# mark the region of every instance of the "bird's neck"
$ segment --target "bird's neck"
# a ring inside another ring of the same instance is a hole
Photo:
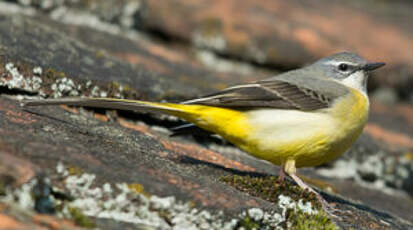
[[[349,87],[357,90],[363,94],[367,97],[367,78],[368,78],[367,74],[362,71],[357,71],[350,76],[342,80],[341,83]]]

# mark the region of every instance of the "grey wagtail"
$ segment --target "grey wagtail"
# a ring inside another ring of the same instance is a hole
[[[308,66],[281,74],[267,79],[245,84],[237,85],[209,95],[177,104],[106,98],[78,98],[34,100],[29,100],[22,103],[27,106],[50,105],[57,105],[61,104],[127,110],[134,110],[165,113],[176,116],[196,125],[205,130],[218,134],[230,142],[254,156],[272,163],[281,166],[280,179],[283,180],[286,173],[301,187],[315,193],[325,208],[331,208],[327,202],[314,190],[302,181],[296,174],[296,168],[311,166],[316,166],[336,158],[345,152],[359,136],[368,118],[369,104],[366,87],[369,72],[382,66],[386,63],[369,63],[357,54],[348,52],[342,52],[322,59]]]

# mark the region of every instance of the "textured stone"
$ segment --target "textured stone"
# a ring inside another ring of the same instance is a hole
[[[234,83],[257,79],[263,77],[261,70],[255,70],[249,75],[243,75],[236,72],[220,73],[204,67],[187,52],[179,52],[180,48],[169,47],[167,42],[154,42],[145,38],[126,38],[125,34],[97,31],[91,28],[54,21],[39,12],[29,17],[22,14],[11,15],[0,13],[0,47],[2,51],[0,58],[0,95],[0,174],[11,175],[19,185],[40,169],[58,186],[55,169],[59,161],[72,168],[74,173],[81,171],[96,175],[96,181],[99,185],[121,183],[142,185],[145,192],[163,197],[172,195],[177,201],[193,202],[196,208],[217,212],[222,211],[230,217],[252,208],[258,208],[264,211],[273,209],[273,203],[237,190],[218,180],[221,176],[242,175],[261,176],[278,174],[278,167],[251,157],[229,145],[211,138],[199,139],[188,137],[170,137],[167,128],[183,123],[168,116],[154,116],[146,114],[97,110],[87,110],[65,106],[51,107],[21,108],[16,98],[38,96],[104,96],[154,100],[176,100],[185,99],[215,90]],[[388,154],[382,160],[402,158],[412,151],[412,105],[400,104],[391,107],[372,103],[372,114],[366,130],[350,152],[342,157],[346,172],[356,170],[346,178],[321,176],[316,169],[304,169],[299,171],[309,182],[327,190],[335,191],[346,198],[328,193],[323,195],[340,209],[353,211],[351,215],[343,215],[341,220],[335,220],[342,228],[369,229],[408,229],[413,227],[408,221],[413,221],[410,211],[413,204],[411,198],[387,192],[386,188],[369,187],[354,179],[360,176],[356,166],[353,170],[348,162],[353,159],[358,164],[380,152]],[[32,212],[26,223],[0,206],[0,222],[13,224],[19,228],[28,224],[41,224],[52,230],[59,221],[47,216],[34,217]],[[395,182],[392,189],[400,192],[407,191],[410,179],[387,178],[385,173],[375,175],[377,181]],[[288,57],[285,65],[299,65],[323,53],[314,54],[302,48],[300,55]],[[253,26],[247,25],[226,29],[228,34],[243,41],[242,31]],[[183,38],[192,30],[172,15],[169,23],[175,23]],[[125,224],[106,220],[98,220],[97,225],[119,230]],[[253,23],[267,23],[274,16],[262,13]],[[150,26],[155,28],[167,19],[161,13]],[[205,26],[213,31],[222,24],[213,19]],[[247,58],[255,58],[247,53],[232,53],[227,50],[220,50],[229,55],[243,55]],[[199,14],[200,19],[209,17],[218,6],[211,8],[209,13]],[[40,85],[33,88],[33,79],[33,75],[41,79]],[[148,1],[147,9],[154,11],[155,3]],[[224,7],[217,15],[228,17]],[[220,45],[220,39],[214,41],[217,49]],[[283,16],[288,17],[287,4]],[[253,11],[267,9],[257,6]],[[326,168],[336,170],[333,166],[327,164]],[[298,44],[298,40],[290,39],[293,44]],[[376,170],[362,172],[369,175]],[[197,12],[196,2],[192,11]],[[349,200],[361,200],[361,204]],[[315,8],[308,11],[314,15]],[[179,1],[170,1],[166,6]],[[25,84],[16,84],[16,79]],[[240,9],[248,3],[242,2]],[[394,175],[404,175],[403,171]],[[6,162],[15,162],[8,166]]]

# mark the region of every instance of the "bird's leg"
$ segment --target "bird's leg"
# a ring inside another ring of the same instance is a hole
[[[281,167],[280,165],[280,170],[278,179],[281,184],[285,183],[284,182],[285,177],[286,175],[284,169],[284,165],[282,165]]]
[[[315,194],[318,200],[322,205],[323,209],[329,214],[333,216],[336,216],[331,213],[338,210],[334,208],[317,192],[300,179],[296,174],[295,160],[289,160],[285,163],[284,167],[284,171],[304,190],[306,190],[306,189]]]

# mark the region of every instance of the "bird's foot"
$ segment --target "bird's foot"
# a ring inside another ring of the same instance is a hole
[[[318,193],[313,190],[312,192],[316,195],[317,199],[321,204],[324,211],[326,213],[331,216],[335,218],[341,219],[340,217],[335,214],[336,213],[340,213],[341,211],[341,210],[336,208],[331,205]]]
[[[346,212],[348,213],[350,211],[345,211],[337,209],[333,207],[316,191],[305,183],[296,175],[296,171],[295,162],[294,160],[289,160],[291,161],[287,161],[285,165],[284,164],[280,173],[280,176],[282,175],[281,173],[287,173],[303,190],[307,190],[314,194],[319,202],[321,203],[323,209],[326,213],[332,217],[339,219],[342,219],[334,213],[337,213],[342,214]]]
[[[319,202],[321,203],[323,209],[326,213],[332,217],[339,219],[341,219],[342,218],[335,214],[336,213],[342,214],[344,211],[337,209],[330,205],[321,195],[321,194],[316,191],[312,188],[306,184],[295,174],[290,174],[291,177],[302,189],[307,190],[314,194]]]
[[[285,173],[282,167],[281,166],[279,174],[278,181],[281,185],[284,185],[285,181],[286,174]]]
[[[341,216],[344,214],[351,214],[351,211],[347,210],[344,210],[336,208],[329,203],[318,193],[313,190],[312,192],[316,195],[317,199],[321,204],[324,211],[326,213],[330,216],[334,218],[339,219],[341,220],[342,218]]]

